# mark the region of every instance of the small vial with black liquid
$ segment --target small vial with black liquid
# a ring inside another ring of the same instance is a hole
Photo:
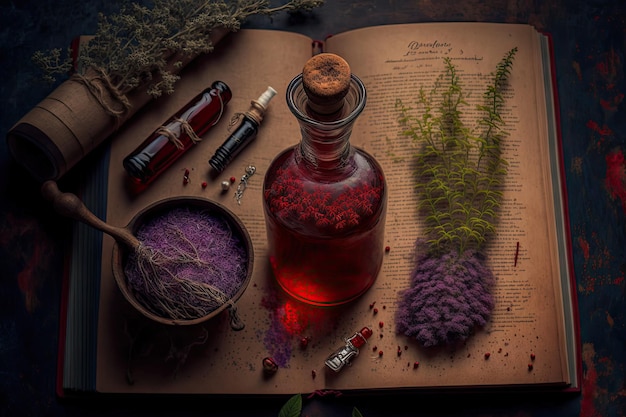
[[[226,105],[232,97],[232,93],[228,85],[221,81],[214,81],[211,86],[200,93],[184,106],[164,124],[157,129],[148,138],[123,160],[123,165],[133,182],[142,186],[146,186],[156,178],[167,168],[197,143],[206,132],[221,120]]]
[[[209,161],[210,166],[220,174],[226,167],[241,150],[255,139],[269,103],[276,93],[275,88],[270,87],[256,100],[252,100],[250,107],[246,112],[240,115],[241,120],[238,126],[233,132],[216,151]]]

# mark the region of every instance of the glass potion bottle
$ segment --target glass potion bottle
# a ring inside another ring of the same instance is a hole
[[[366,90],[360,79],[351,73],[348,63],[337,55],[324,53],[315,56],[308,61],[300,74],[291,81],[287,89],[286,97],[288,106],[300,125],[301,139],[300,143],[283,151],[272,162],[265,175],[263,193],[270,263],[275,277],[282,288],[293,297],[307,303],[322,306],[339,305],[355,299],[368,290],[375,281],[382,263],[387,191],[382,169],[372,156],[349,143],[353,125],[366,104]]]

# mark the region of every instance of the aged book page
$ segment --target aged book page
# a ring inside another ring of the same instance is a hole
[[[272,31],[244,30],[223,40],[212,55],[193,64],[184,74],[175,94],[149,107],[115,137],[110,156],[107,223],[123,226],[146,205],[166,197],[190,195],[206,197],[223,204],[243,220],[254,242],[254,275],[237,308],[246,328],[240,331],[231,330],[227,313],[201,326],[176,328],[149,324],[127,306],[115,286],[110,263],[113,238],[104,236],[98,341],[97,390],[101,392],[150,393],[283,394],[329,389],[346,390],[424,387],[480,387],[534,384],[557,384],[568,380],[562,322],[562,305],[556,247],[545,127],[542,77],[536,33],[529,27],[509,25],[422,24],[364,29],[329,38],[326,51],[343,55],[368,88],[368,105],[355,127],[352,142],[373,154],[384,168],[389,189],[385,244],[390,248],[375,286],[358,301],[336,309],[310,308],[285,297],[275,284],[265,255],[266,241],[261,192],[264,173],[278,152],[300,141],[299,127],[285,104],[285,88],[311,54],[311,40],[301,35]],[[395,332],[393,317],[399,291],[409,286],[414,241],[421,235],[413,189],[412,144],[400,137],[394,106],[397,97],[409,103],[423,85],[427,90],[442,68],[442,56],[451,56],[469,81],[467,86],[482,91],[484,77],[493,70],[504,53],[516,45],[519,49],[514,67],[506,114],[511,135],[506,141],[505,158],[510,161],[499,233],[488,250],[489,262],[497,277],[497,306],[490,324],[456,349],[427,350]],[[197,93],[219,78],[234,90],[222,122],[210,130],[198,144],[139,195],[126,192],[126,177],[120,161],[142,140]],[[210,175],[208,160],[228,134],[228,121],[236,112],[243,112],[269,85],[278,90],[255,141],[237,157],[220,177]],[[325,368],[324,359],[364,326],[370,326],[375,333],[352,365],[337,374]],[[239,205],[233,197],[235,186],[223,193],[220,182],[234,176],[238,182],[248,164],[257,167]],[[261,364],[263,357],[272,357],[280,367],[275,376],[264,376]],[[184,170],[190,170],[190,183],[183,185]],[[536,355],[532,371],[527,368],[532,352]]]
[[[442,57],[449,57],[457,67],[471,104],[480,102],[488,77],[500,59],[513,47],[518,48],[507,98],[505,118],[510,135],[504,142],[504,157],[509,163],[497,236],[488,247],[488,263],[496,274],[496,308],[489,326],[470,340],[464,348],[448,355],[427,356],[428,370],[420,365],[420,384],[427,373],[444,385],[547,383],[568,379],[566,344],[560,283],[563,272],[560,268],[553,199],[547,120],[539,34],[526,25],[458,24],[401,25],[390,28],[367,28],[329,38],[326,47],[347,59],[368,88],[369,100],[363,116],[353,135],[353,143],[360,145],[375,155],[384,167],[389,183],[390,195],[389,204],[391,216],[387,220],[387,233],[392,249],[386,261],[383,278],[379,282],[380,298],[388,300],[392,310],[397,292],[407,286],[411,263],[406,261],[416,237],[420,235],[413,184],[412,155],[416,150],[408,140],[399,135],[395,100],[400,99],[406,105],[414,105],[420,86],[428,93],[443,68]],[[528,372],[531,352],[536,356],[532,372]],[[464,110],[471,122],[472,106]],[[404,380],[399,384],[410,384],[411,376]],[[484,353],[490,353],[489,361],[484,360]],[[390,376],[395,383],[400,378]]]
[[[443,385],[472,384],[479,383],[482,371],[500,383],[547,382],[567,378],[566,336],[562,329],[563,315],[560,282],[561,272],[558,259],[554,209],[552,202],[551,166],[548,145],[548,130],[538,33],[524,25],[462,24],[422,24],[360,30],[330,38],[327,46],[346,58],[368,87],[370,100],[353,141],[365,138],[365,147],[380,160],[390,181],[399,181],[390,186],[390,208],[403,207],[402,216],[387,221],[390,242],[401,246],[390,254],[405,255],[410,252],[413,237],[419,236],[419,224],[414,222],[416,201],[411,189],[411,149],[406,140],[397,135],[397,114],[394,110],[395,99],[401,99],[407,106],[412,104],[421,85],[428,91],[442,69],[442,57],[450,57],[459,70],[466,91],[471,91],[470,102],[478,103],[485,88],[485,80],[505,53],[515,46],[519,49],[514,63],[505,117],[510,135],[505,141],[504,157],[509,163],[498,235],[488,249],[489,262],[496,275],[496,309],[489,327],[468,342],[465,358],[457,352],[454,364],[439,363],[450,371]],[[397,262],[397,274],[389,277],[390,297],[394,297],[396,291],[408,285],[407,263]],[[530,374],[527,367],[531,352],[539,356],[546,356],[545,366],[535,363]],[[379,52],[367,55],[344,38],[358,39],[359,44],[371,46],[369,50]],[[492,353],[488,362],[483,360],[485,352]]]

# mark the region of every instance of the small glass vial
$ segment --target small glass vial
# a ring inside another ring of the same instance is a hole
[[[267,171],[264,180],[263,193],[270,264],[277,281],[288,294],[301,301],[318,306],[334,306],[352,301],[367,291],[375,281],[382,263],[387,191],[382,169],[371,155],[349,144],[353,124],[366,105],[366,90],[360,79],[352,74],[347,63],[337,55],[324,53],[315,56],[308,61],[300,74],[293,79],[287,88],[287,105],[300,124],[301,142],[285,150],[274,159]]]
[[[205,133],[221,119],[226,105],[232,97],[232,93],[228,85],[221,81],[215,81],[211,86],[199,94],[182,108],[163,125],[153,133],[129,155],[123,161],[123,166],[133,181],[145,187],[155,179],[167,168],[198,142]]]
[[[250,143],[255,139],[269,103],[276,93],[275,89],[269,86],[263,94],[256,100],[252,100],[248,111],[240,115],[240,121],[238,126],[234,131],[216,151],[209,161],[210,166],[218,172],[221,173],[237,154],[238,154]]]
[[[360,348],[364,346],[373,333],[371,328],[365,327],[345,341],[345,345],[338,349],[325,360],[325,365],[335,372],[339,372],[345,365],[350,365],[352,360],[360,354]]]

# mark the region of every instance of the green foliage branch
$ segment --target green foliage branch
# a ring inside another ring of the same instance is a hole
[[[414,108],[405,106],[400,99],[396,101],[400,123],[404,126],[403,135],[410,138],[421,147],[417,155],[417,191],[420,198],[419,209],[425,216],[427,243],[432,250],[449,251],[453,246],[460,254],[469,249],[479,250],[495,230],[495,222],[502,195],[501,185],[507,170],[507,163],[502,157],[501,141],[507,134],[501,112],[505,102],[504,90],[508,82],[517,48],[513,48],[499,61],[483,96],[483,104],[477,106],[479,116],[473,128],[467,127],[463,119],[463,108],[468,106],[467,97],[456,68],[449,58],[445,59],[445,69],[428,95],[422,88]]]
[[[108,16],[100,13],[96,34],[85,47],[81,47],[76,60],[78,71],[83,74],[88,70],[94,71],[107,81],[107,85],[118,95],[124,95],[140,87],[146,89],[148,94],[154,97],[173,92],[175,82],[180,78],[174,70],[180,68],[186,60],[214,49],[209,36],[216,30],[236,31],[247,18],[253,15],[273,15],[279,12],[309,11],[323,4],[323,0],[292,0],[272,8],[268,0],[154,0],[144,4],[125,2],[118,13]],[[36,51],[32,59],[43,71],[44,79],[53,83],[58,75],[66,75],[74,66],[71,49],[65,50],[58,48],[47,51]]]
[[[302,412],[303,404],[302,394],[295,394],[288,399],[279,412],[278,417],[300,417]],[[355,407],[352,410],[351,417],[363,417],[360,411]]]

